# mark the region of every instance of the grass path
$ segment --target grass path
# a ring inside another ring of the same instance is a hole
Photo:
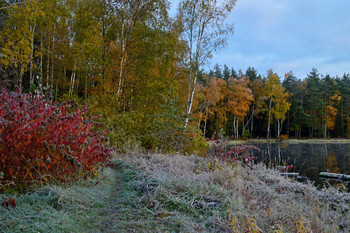
[[[83,180],[73,185],[57,184],[59,185],[49,185],[35,189],[24,194],[18,194],[8,193],[0,194],[0,202],[13,196],[16,200],[16,207],[8,210],[0,206],[0,232],[83,232],[116,232],[112,230],[114,218],[117,208],[116,203],[122,186],[121,172],[116,168],[106,168],[100,176],[93,179]]]
[[[106,202],[105,206],[100,212],[100,228],[101,232],[112,232],[114,231],[113,226],[116,221],[117,212],[120,193],[122,189],[123,185],[122,177],[120,172],[116,169],[113,169],[115,178],[113,184],[111,184],[113,188],[113,190],[109,198]]]

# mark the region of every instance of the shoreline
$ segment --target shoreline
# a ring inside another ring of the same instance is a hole
[[[284,144],[282,143],[291,144],[321,144],[325,143],[329,144],[346,143],[350,143],[350,139],[289,139],[281,141],[277,139],[250,139],[246,140],[230,140],[224,143],[224,144],[231,145],[249,144],[256,143],[279,143]],[[215,141],[208,141],[209,145],[213,145]]]

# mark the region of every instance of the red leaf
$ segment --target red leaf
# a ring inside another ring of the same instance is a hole
[[[2,207],[7,209],[8,210],[9,210],[8,206],[9,208],[9,204],[7,200],[4,200],[1,205]]]
[[[17,92],[20,93],[23,91],[17,86],[15,87]]]
[[[9,205],[13,208],[17,207],[16,206],[16,202],[15,198],[11,197],[10,197],[8,201]]]

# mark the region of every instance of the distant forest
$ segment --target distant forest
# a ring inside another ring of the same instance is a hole
[[[87,104],[89,113],[102,116],[101,120],[110,131],[109,138],[119,147],[139,145],[148,149],[174,150],[184,147],[183,140],[195,147],[197,139],[203,141],[203,135],[207,138],[217,135],[233,138],[310,137],[350,137],[350,76],[346,73],[342,78],[319,74],[315,68],[303,79],[299,79],[290,72],[281,78],[271,70],[263,77],[252,67],[243,72],[218,65],[207,74],[202,70],[214,53],[225,46],[227,39],[233,34],[233,26],[225,23],[236,3],[232,0],[218,5],[216,1],[202,0],[181,0],[175,17],[169,16],[169,1],[163,0],[110,1],[102,0],[79,1],[75,0],[7,0],[0,2],[0,88],[12,92],[16,86],[35,95],[45,95],[53,101],[60,102],[75,99],[81,104]]]
[[[213,133],[217,132],[220,124],[225,135],[234,135],[237,127],[244,137],[260,138],[277,137],[281,134],[294,138],[348,138],[350,134],[350,74],[345,74],[341,77],[332,77],[327,74],[320,74],[315,67],[304,79],[296,78],[292,71],[285,74],[282,79],[270,69],[265,76],[260,75],[254,68],[250,67],[244,72],[231,69],[226,65],[222,67],[217,64],[207,73],[201,72],[200,81],[203,92],[198,94],[199,100],[205,111],[207,122],[202,122],[201,127],[209,138]],[[241,109],[236,114],[229,110],[230,106],[230,88],[237,96],[237,104]],[[238,87],[231,86],[233,81],[239,83]],[[239,112],[243,113],[238,118],[241,122],[237,124],[237,117]],[[242,97],[240,102],[238,95]]]

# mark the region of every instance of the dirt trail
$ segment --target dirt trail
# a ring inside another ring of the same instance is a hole
[[[113,188],[112,192],[109,198],[106,202],[106,207],[101,210],[100,217],[101,215],[100,228],[101,232],[116,232],[116,229],[113,228],[113,223],[115,222],[117,213],[118,203],[117,205],[118,201],[119,194],[122,189],[122,178],[121,173],[117,170],[115,168],[114,172],[115,172],[114,184],[110,184],[114,187]]]

